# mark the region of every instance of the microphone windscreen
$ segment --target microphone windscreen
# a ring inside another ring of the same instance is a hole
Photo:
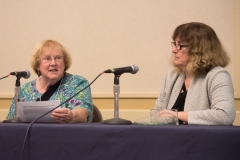
[[[133,64],[132,67],[133,71],[132,69],[132,74],[136,74],[139,70],[139,67],[137,65]]]
[[[22,78],[28,79],[30,77],[31,73],[27,70],[25,72],[27,73],[26,76],[25,76]]]

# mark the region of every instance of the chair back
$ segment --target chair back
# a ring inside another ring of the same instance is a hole
[[[102,119],[102,115],[99,109],[93,104],[92,107],[93,105],[93,118],[92,122],[94,123],[95,122],[102,122],[103,118]]]

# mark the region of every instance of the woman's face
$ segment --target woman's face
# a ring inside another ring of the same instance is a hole
[[[39,66],[38,68],[41,73],[43,78],[48,81],[58,81],[63,75],[65,67],[63,55],[61,51],[58,47],[48,47],[43,49],[42,53],[39,58],[40,59]]]
[[[187,46],[187,43],[179,40],[179,38],[176,38],[175,41],[175,46],[173,43],[172,48],[172,53],[174,53],[174,64],[182,70],[186,70],[185,69],[188,63],[190,58],[189,59],[189,54]]]

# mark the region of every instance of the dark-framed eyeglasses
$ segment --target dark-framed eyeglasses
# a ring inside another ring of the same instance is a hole
[[[175,44],[177,43],[175,42],[171,42],[172,49],[174,47],[178,48],[176,49],[178,50],[182,50],[183,47],[188,47],[188,45]]]

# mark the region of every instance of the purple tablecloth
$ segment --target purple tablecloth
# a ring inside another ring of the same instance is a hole
[[[236,126],[197,126],[185,125],[173,126],[175,125],[157,126],[123,125],[89,124],[50,124],[36,123],[31,127],[26,143],[23,156],[24,160],[96,160],[150,160],[161,159],[166,160],[170,159],[185,160],[233,160],[240,159],[240,127]],[[20,159],[21,152],[25,134],[30,123],[0,123],[0,160],[15,160]]]

